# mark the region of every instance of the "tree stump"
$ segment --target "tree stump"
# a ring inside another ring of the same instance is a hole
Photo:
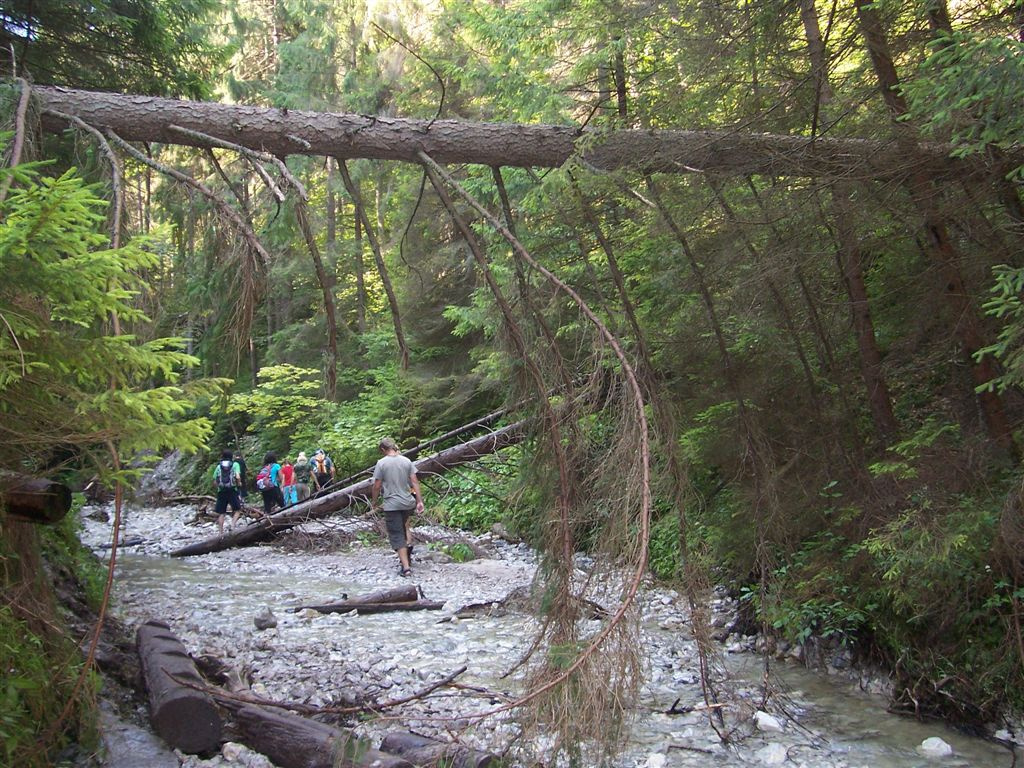
[[[150,620],[138,628],[137,635],[137,646],[149,699],[151,721],[156,732],[171,746],[189,754],[194,754],[216,750],[220,745],[222,726],[220,715],[211,697],[200,690],[185,685],[181,680],[201,687],[203,683],[195,664],[183,645],[165,623]]]

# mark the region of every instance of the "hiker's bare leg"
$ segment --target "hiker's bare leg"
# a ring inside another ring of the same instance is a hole
[[[411,570],[411,568],[408,551],[408,547],[400,547],[397,552],[403,570]]]

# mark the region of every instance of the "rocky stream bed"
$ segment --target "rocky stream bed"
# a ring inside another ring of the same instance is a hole
[[[229,550],[193,558],[170,558],[168,552],[216,533],[211,522],[196,522],[195,506],[129,506],[124,510],[116,567],[113,613],[130,631],[150,618],[165,621],[193,655],[209,654],[229,663],[262,698],[334,708],[365,700],[390,701],[411,696],[465,666],[455,683],[371,718],[355,718],[349,723],[359,735],[375,741],[395,726],[500,752],[516,742],[519,726],[509,714],[478,720],[470,718],[516,693],[516,683],[502,676],[531,644],[536,620],[512,599],[504,610],[463,619],[453,615],[460,607],[526,593],[538,563],[530,548],[489,534],[468,541],[483,557],[456,563],[444,552],[461,535],[435,526],[415,528],[418,538],[436,542],[417,546],[412,580],[399,577],[395,559],[365,518],[355,515],[299,527],[274,545]],[[650,584],[641,593],[646,675],[630,735],[613,762],[620,768],[773,765],[825,768],[996,767],[1016,764],[1008,746],[886,713],[881,679],[870,682],[850,669],[841,653],[813,673],[789,658],[771,662],[782,694],[760,707],[763,664],[753,637],[727,636],[722,647],[730,674],[732,720],[744,723],[725,745],[708,723],[698,677],[696,647],[689,630],[686,602],[676,591]],[[105,702],[106,768],[215,768],[224,767],[273,768],[269,759],[231,740],[218,753],[198,756],[172,752],[146,728],[146,704],[137,697],[117,705]],[[445,602],[443,610],[354,616],[293,609],[410,583],[417,584],[425,598]],[[109,506],[83,509],[83,541],[107,558],[112,535]],[[532,750],[508,752],[509,765],[541,765],[543,739]],[[715,623],[725,636],[734,606],[723,596],[715,601]],[[584,573],[590,562],[581,556],[576,563]]]

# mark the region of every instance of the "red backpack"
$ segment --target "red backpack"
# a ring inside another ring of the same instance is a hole
[[[265,490],[274,486],[271,476],[272,470],[272,465],[268,464],[263,467],[256,476],[255,483],[258,490]]]

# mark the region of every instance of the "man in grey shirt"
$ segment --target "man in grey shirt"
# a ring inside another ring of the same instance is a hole
[[[378,447],[384,455],[375,465],[371,493],[372,500],[371,507],[372,511],[383,510],[387,527],[389,542],[398,555],[400,563],[399,572],[401,576],[406,577],[412,574],[410,560],[411,538],[409,530],[409,518],[413,512],[422,513],[424,509],[420,487],[413,463],[399,453],[397,445],[391,438],[383,438]],[[383,501],[379,508],[377,499],[382,496]]]

